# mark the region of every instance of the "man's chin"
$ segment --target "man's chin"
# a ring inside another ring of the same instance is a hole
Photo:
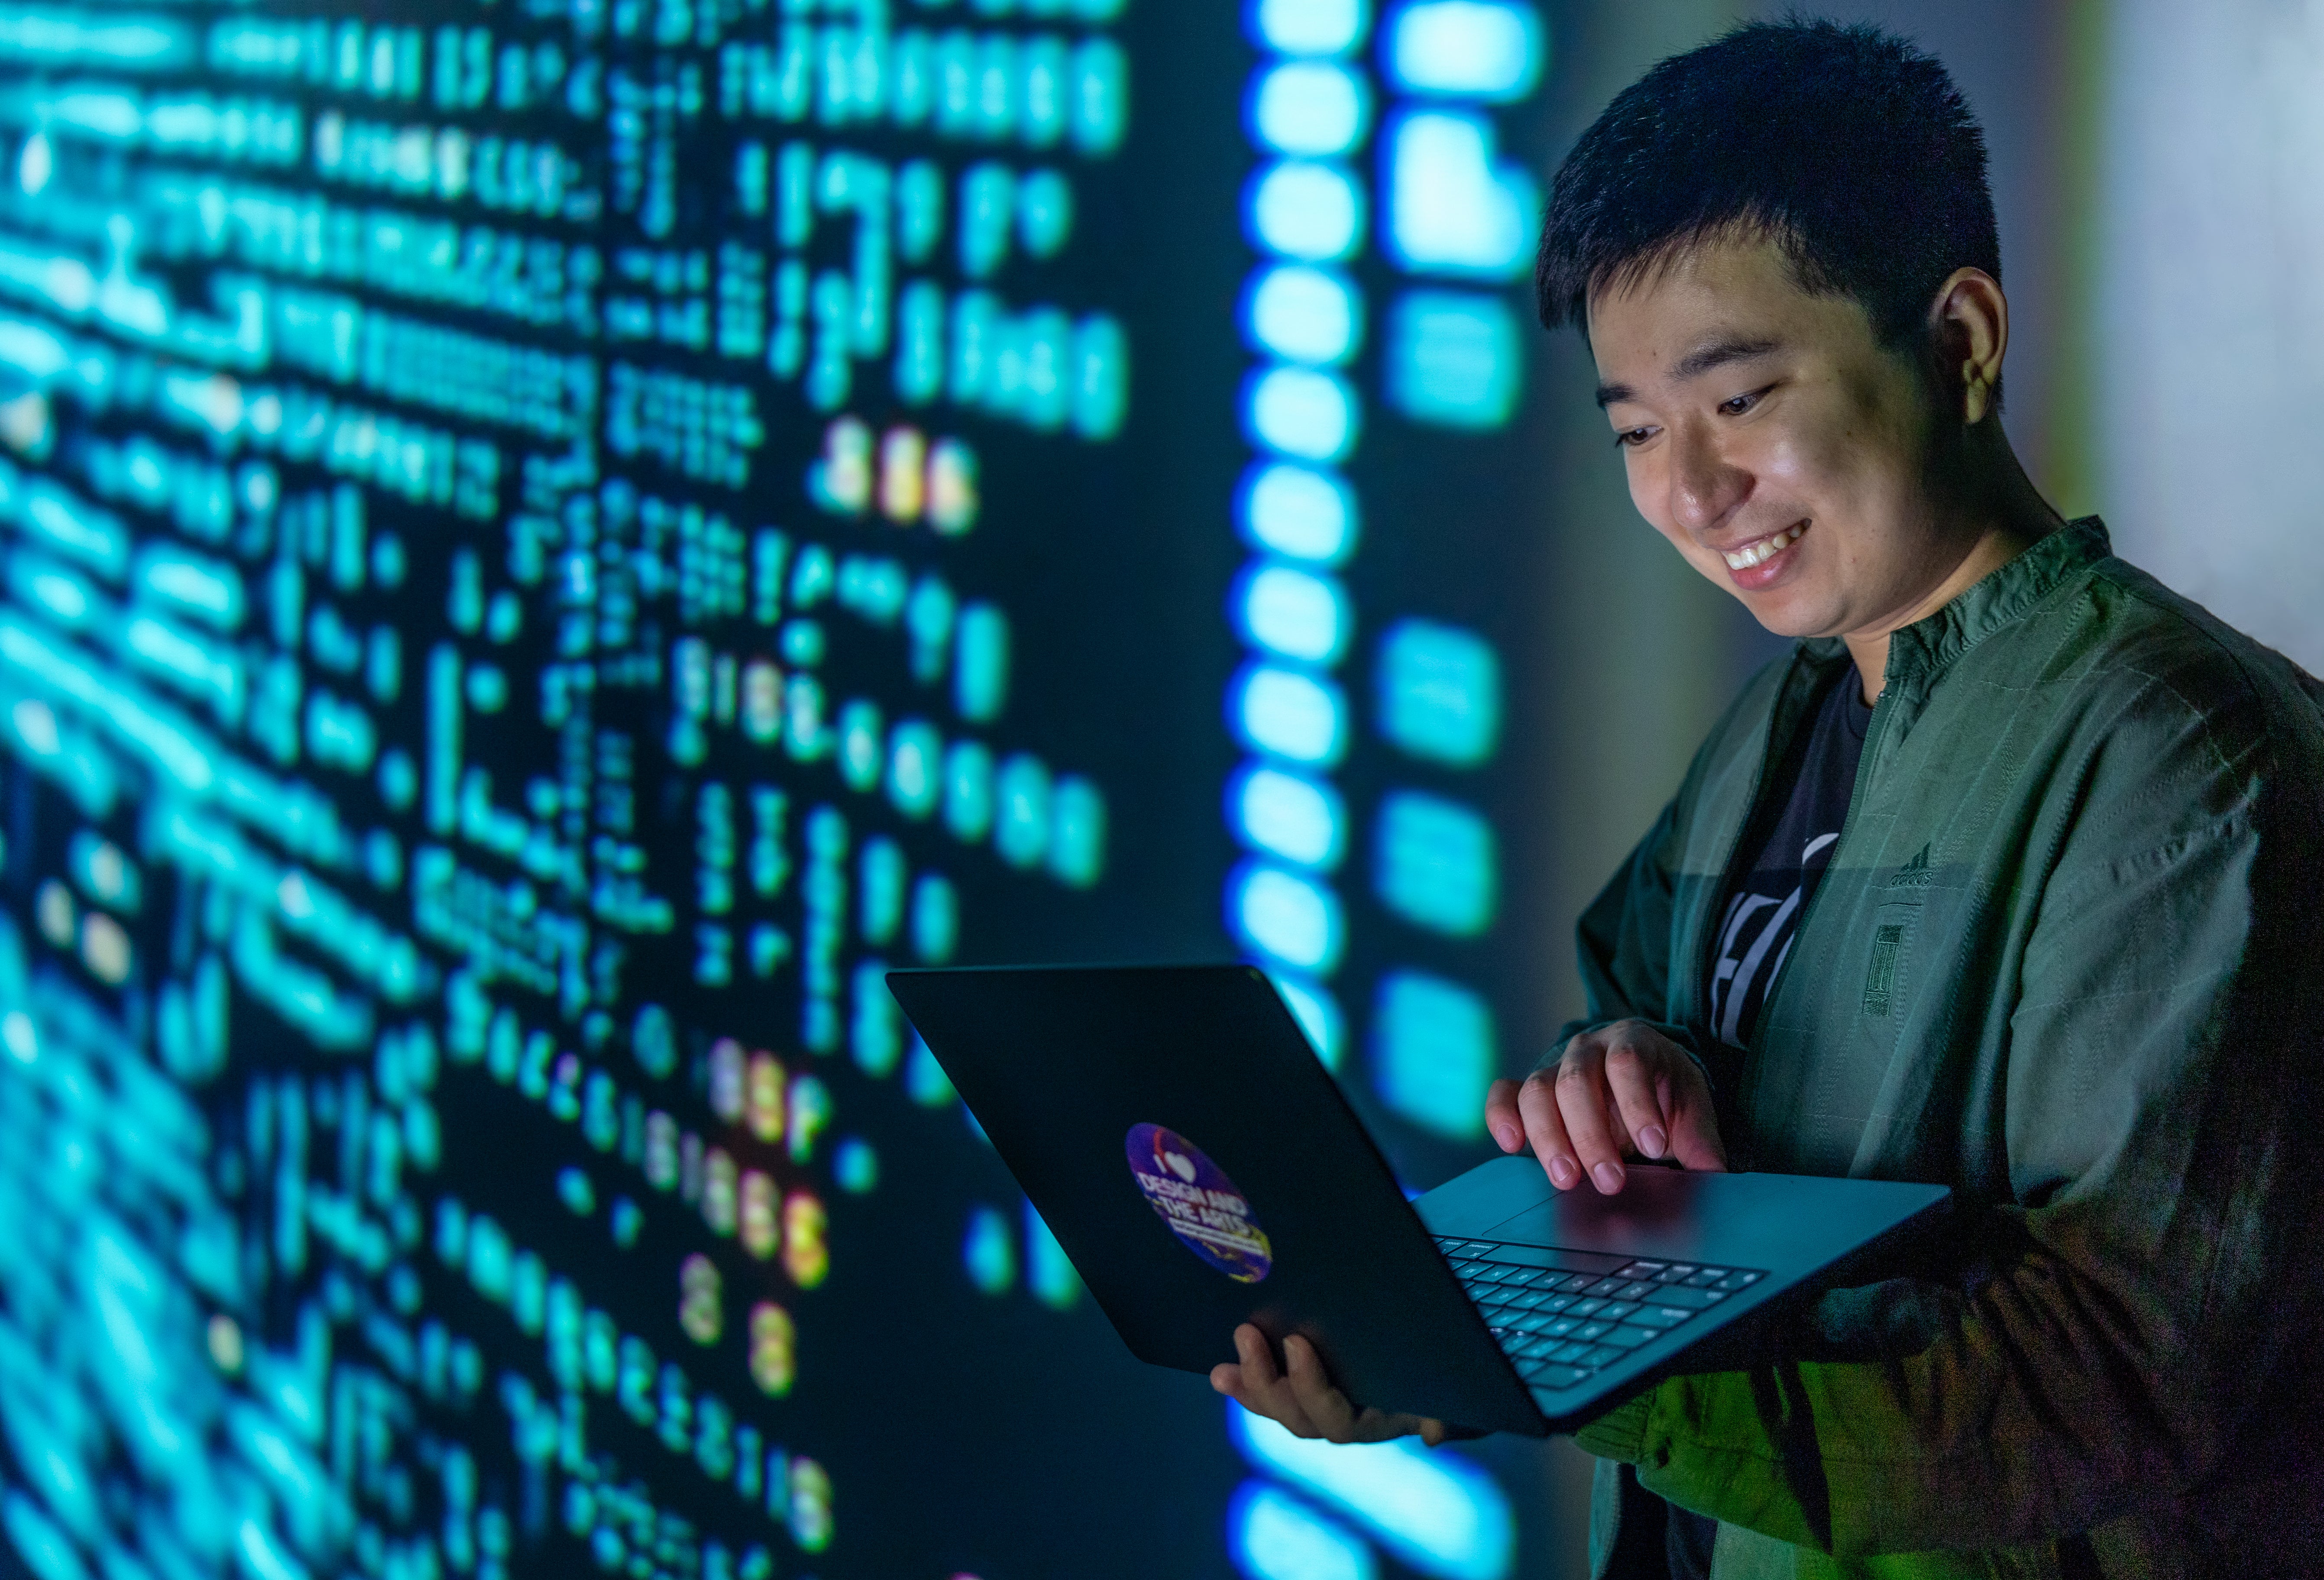
[[[1788,586],[1755,593],[1735,588],[1730,582],[1729,587],[1760,625],[1773,634],[1791,640],[1830,634],[1837,628],[1827,613],[1815,608],[1809,599],[1797,596],[1797,590]]]

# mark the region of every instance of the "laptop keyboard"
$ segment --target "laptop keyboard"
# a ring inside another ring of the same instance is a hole
[[[1499,1243],[1441,1238],[1436,1242],[1505,1352],[1528,1384],[1552,1390],[1569,1388],[1649,1340],[1674,1331],[1766,1276],[1764,1272],[1692,1262],[1617,1258]]]

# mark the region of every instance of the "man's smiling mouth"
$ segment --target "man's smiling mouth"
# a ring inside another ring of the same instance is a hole
[[[1738,550],[1723,551],[1723,558],[1730,569],[1738,570],[1748,569],[1774,557],[1799,538],[1809,523],[1803,520],[1783,531],[1745,545]]]

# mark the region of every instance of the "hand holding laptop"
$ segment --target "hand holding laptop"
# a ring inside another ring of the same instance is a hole
[[[1268,1340],[1254,1324],[1245,1323],[1235,1328],[1234,1340],[1240,1363],[1220,1363],[1209,1373],[1213,1387],[1254,1413],[1272,1418],[1298,1437],[1343,1443],[1376,1442],[1417,1434],[1432,1448],[1453,1436],[1472,1436],[1450,1430],[1442,1420],[1365,1407],[1360,1409],[1333,1382],[1313,1344],[1298,1334],[1286,1336],[1283,1343],[1284,1364],[1278,1369]]]
[[[1554,1185],[1562,1191],[1574,1187],[1586,1174],[1602,1195],[1617,1194],[1626,1180],[1624,1157],[1668,1158],[1688,1170],[1725,1171],[1727,1160],[1717,1132],[1711,1092],[1700,1066],[1674,1042],[1644,1021],[1624,1021],[1572,1037],[1560,1054],[1545,1061],[1523,1084],[1503,1078],[1491,1084],[1486,1108],[1486,1126],[1504,1152],[1516,1153],[1529,1141]]]
[[[1751,1315],[1944,1209],[1944,1188],[1898,1182],[1727,1172],[1703,1076],[1681,1048],[1646,1025],[1621,1022],[1574,1039],[1522,1086],[1502,1082],[1485,1117],[1508,1151],[1412,1199],[1271,983],[1249,965],[999,968],[890,973],[889,986],[1134,1355],[1211,1378],[1213,1387],[1301,1435],[1351,1443],[1417,1434],[1433,1442],[1474,1431],[1564,1432],[1702,1354],[1713,1335],[1740,1334]],[[1609,1175],[1627,1156],[1684,1164]]]
[[[1521,1150],[1529,1138],[1553,1183],[1564,1191],[1588,1175],[1604,1196],[1622,1189],[1624,1156],[1671,1157],[1687,1169],[1725,1170],[1707,1083],[1696,1063],[1676,1044],[1644,1022],[1627,1021],[1574,1037],[1523,1083],[1504,1079],[1492,1083],[1487,1102],[1487,1127],[1505,1153]],[[1234,1332],[1240,1363],[1222,1363],[1211,1370],[1212,1387],[1255,1413],[1271,1418],[1299,1437],[1356,1444],[1417,1434],[1432,1447],[1454,1434],[1434,1418],[1357,1407],[1333,1384],[1312,1344],[1296,1335],[1285,1338],[1280,1367],[1264,1334],[1247,1322]]]

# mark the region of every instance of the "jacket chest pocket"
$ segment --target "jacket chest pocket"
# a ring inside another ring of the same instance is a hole
[[[1914,942],[1920,930],[1923,905],[1920,901],[1884,903],[1876,909],[1863,964],[1858,1010],[1868,1035],[1881,1043],[1893,1041],[1897,1023],[1903,1019],[1906,998],[1913,983]]]

